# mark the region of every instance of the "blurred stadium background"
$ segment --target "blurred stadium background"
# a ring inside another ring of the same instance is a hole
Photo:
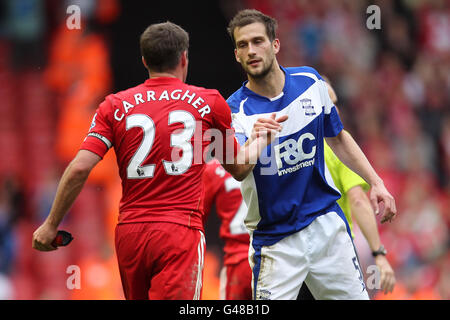
[[[60,175],[77,150],[89,127],[94,111],[105,95],[140,83],[148,76],[140,61],[138,38],[148,24],[170,20],[185,28],[191,36],[189,84],[218,89],[226,98],[241,85],[245,78],[234,58],[233,47],[226,32],[227,21],[240,8],[255,8],[277,18],[282,49],[278,57],[283,66],[310,65],[329,77],[337,92],[343,122],[356,139],[395,197],[399,213],[394,223],[379,226],[382,240],[389,252],[388,257],[396,273],[397,285],[393,294],[385,295],[375,290],[369,290],[373,299],[450,299],[450,103],[450,6],[447,0],[356,1],[352,0],[279,0],[166,1],[75,0],[0,0],[0,299],[123,299],[113,247],[113,235],[121,192],[113,152],[97,167],[61,227],[71,232],[76,238],[69,247],[49,253],[40,253],[31,249],[31,234],[48,213]],[[207,247],[203,299],[218,299],[222,243],[218,238],[218,220],[213,214],[207,226]],[[374,263],[365,240],[357,229],[355,242],[364,271]],[[73,4],[80,6],[82,22],[80,31],[66,28],[67,7]],[[377,4],[381,10],[381,30],[368,30],[366,7]],[[68,290],[66,268],[75,264],[81,269],[81,289]]]

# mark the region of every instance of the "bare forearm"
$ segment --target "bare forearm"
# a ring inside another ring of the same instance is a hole
[[[223,164],[223,167],[237,180],[242,182],[254,168],[261,153],[268,145],[274,141],[276,134],[282,130],[282,126],[280,124],[288,119],[288,115],[283,115],[276,119],[276,113],[272,113],[269,118],[259,118],[252,128],[252,133],[246,143],[241,148],[234,160],[234,164]]]
[[[367,197],[362,189],[361,190],[362,196],[366,198],[353,199],[350,200],[350,204],[351,212],[353,217],[367,241],[371,250],[376,251],[380,247],[381,243],[378,231],[377,224],[373,210]]]
[[[332,138],[326,138],[327,142],[333,151],[343,163],[353,171],[359,175],[368,183],[372,186],[378,184],[383,183],[381,179],[377,174],[360,148],[348,132],[344,130],[336,137]]]
[[[54,201],[48,217],[42,225],[37,228],[33,234],[32,245],[33,248],[40,251],[52,251],[58,249],[52,243],[57,234],[57,228],[79,194],[84,184],[88,177],[90,172],[101,159],[97,154],[86,150],[80,150],[64,172],[59,183]]]
[[[223,166],[236,180],[241,181],[246,178],[256,165],[258,158],[267,145],[264,141],[264,138],[260,137],[250,141],[241,147],[239,151],[234,160],[234,164],[223,164]]]
[[[72,162],[66,169],[61,179],[57,189],[56,195],[49,214],[46,220],[46,222],[56,227],[60,224],[65,215],[69,210],[73,204],[75,200],[81,191],[85,182],[88,178],[89,172],[84,172],[76,169]]]

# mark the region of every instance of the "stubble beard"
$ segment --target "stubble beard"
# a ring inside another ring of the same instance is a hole
[[[249,77],[253,78],[255,80],[259,80],[267,76],[267,74],[271,71],[274,61],[274,59],[272,58],[267,66],[260,71],[258,72],[252,72],[248,66],[245,70]]]

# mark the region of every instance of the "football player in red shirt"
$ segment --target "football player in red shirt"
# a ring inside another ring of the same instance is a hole
[[[226,171],[216,159],[207,163],[203,176],[205,194],[203,202],[204,214],[204,222],[208,217],[214,203],[216,212],[221,221],[220,232],[220,237],[225,241],[224,250],[224,266],[221,271],[220,280],[220,288],[221,286],[220,298],[227,300],[252,300],[252,290],[251,286],[252,274],[248,259],[249,243],[250,243],[249,234],[244,224],[244,220],[247,213],[247,207],[242,197],[240,189],[240,182],[234,179],[231,174]]]
[[[115,233],[115,244],[122,284],[126,299],[199,299],[201,294],[203,264],[205,243],[203,232],[201,201],[203,192],[202,175],[205,166],[203,154],[209,142],[204,136],[216,136],[215,144],[223,145],[223,150],[216,149],[216,157],[221,158],[226,169],[236,178],[242,180],[252,169],[262,151],[275,137],[286,117],[262,119],[267,130],[261,134],[253,133],[249,143],[239,149],[231,124],[230,109],[218,91],[188,85],[184,83],[187,77],[189,36],[182,28],[170,22],[149,26],[142,34],[140,40],[142,60],[149,73],[149,78],[142,84],[124,91],[107,96],[96,111],[88,134],[75,157],[66,169],[60,181],[52,207],[46,220],[33,234],[32,247],[41,251],[49,251],[57,249],[51,244],[57,233],[58,226],[80,192],[91,171],[110,148],[114,147],[122,183],[123,193],[120,203],[118,224]]]

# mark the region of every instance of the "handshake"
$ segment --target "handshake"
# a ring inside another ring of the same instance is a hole
[[[276,119],[276,114],[273,112],[269,118],[258,118],[256,122],[253,127],[250,139],[250,142],[260,137],[263,138],[267,145],[273,142],[275,138],[277,133],[281,131],[282,129],[281,123],[285,122],[288,118],[288,116],[284,115]]]

